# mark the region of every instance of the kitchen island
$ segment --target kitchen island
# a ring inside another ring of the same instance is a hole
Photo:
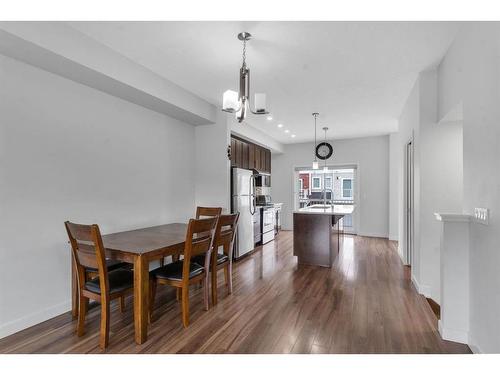
[[[341,232],[339,227],[340,221],[345,215],[354,213],[354,205],[312,205],[312,206],[301,208],[293,213],[293,255],[298,257],[298,264],[306,264],[327,267],[331,267],[338,254],[340,243]]]

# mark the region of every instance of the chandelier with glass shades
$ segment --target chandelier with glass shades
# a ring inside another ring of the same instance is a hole
[[[238,39],[243,42],[243,56],[242,65],[240,69],[239,80],[240,87],[238,92],[230,90],[225,91],[223,95],[223,111],[231,113],[235,113],[236,119],[241,123],[246,118],[248,111],[257,115],[264,115],[269,113],[266,109],[266,94],[260,93],[255,93],[254,104],[254,109],[252,110],[250,106],[250,71],[246,64],[246,42],[251,39],[251,34],[247,32],[242,32],[238,34]]]

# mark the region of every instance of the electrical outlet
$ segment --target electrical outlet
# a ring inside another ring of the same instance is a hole
[[[474,217],[476,222],[486,225],[488,225],[489,221],[489,209],[485,208],[474,208]]]

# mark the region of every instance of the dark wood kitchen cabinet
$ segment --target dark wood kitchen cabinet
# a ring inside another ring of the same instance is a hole
[[[234,136],[231,136],[231,166],[246,169],[255,169],[262,172],[271,173],[271,151],[265,148]]]
[[[249,143],[248,146],[249,154],[248,165],[248,169],[255,169],[255,153],[256,145]]]

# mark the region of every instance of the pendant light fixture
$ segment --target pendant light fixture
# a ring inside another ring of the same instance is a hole
[[[319,113],[316,113],[316,112],[312,114],[314,118],[315,139],[314,152],[314,160],[312,166],[313,170],[315,170],[319,169],[319,164],[317,160],[316,150],[317,138],[317,131],[316,133],[317,126],[316,121],[317,123],[317,118],[319,115]]]
[[[327,143],[326,140],[327,139],[326,134],[329,128],[328,127],[324,127],[321,129],[323,129],[325,134],[324,141],[325,145]],[[324,161],[324,169],[323,167],[324,172],[328,171],[328,166],[327,168],[326,162],[327,158],[325,158]]]
[[[236,119],[241,123],[246,117],[249,110],[254,114],[259,115],[270,114],[266,109],[266,94],[260,93],[255,93],[254,106],[254,111],[250,107],[250,71],[246,64],[246,42],[251,39],[251,34],[247,32],[242,32],[238,34],[238,39],[243,42],[243,46],[242,65],[240,69],[239,80],[239,93],[231,90],[225,91],[223,95],[223,111],[231,113],[235,113]]]

